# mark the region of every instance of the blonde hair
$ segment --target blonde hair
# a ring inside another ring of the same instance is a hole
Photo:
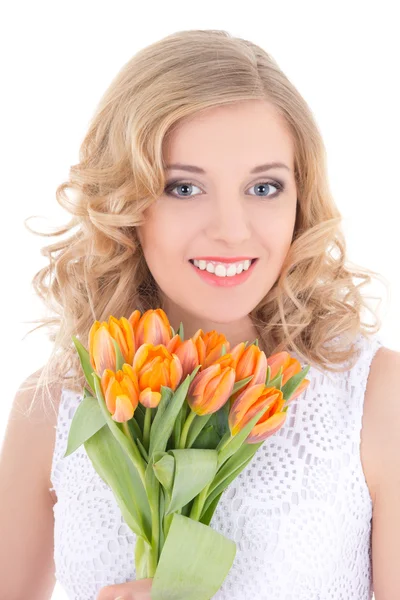
[[[57,202],[73,216],[67,224],[54,230],[53,236],[68,236],[42,248],[41,253],[49,258],[49,264],[37,272],[33,279],[34,290],[53,314],[33,322],[47,327],[49,340],[54,343],[50,357],[31,387],[49,390],[48,384],[60,384],[81,393],[85,382],[72,338],[73,334],[88,348],[88,332],[94,320],[105,321],[109,316],[128,317],[134,309],[144,310],[163,306],[160,291],[146,264],[135,228],[145,221],[143,212],[164,191],[165,179],[162,151],[165,138],[181,120],[209,107],[257,99],[266,100],[275,107],[293,137],[295,156],[295,174],[298,197],[297,215],[292,244],[279,277],[266,296],[250,314],[259,336],[260,345],[268,355],[284,349],[295,352],[308,363],[333,371],[344,371],[343,361],[356,362],[356,346],[350,344],[360,332],[371,336],[381,328],[381,319],[361,295],[361,288],[370,282],[373,275],[382,280],[382,275],[346,263],[346,245],[341,226],[341,215],[329,190],[324,143],[310,108],[270,55],[254,43],[231,35],[224,30],[188,30],[172,34],[138,52],[123,66],[101,98],[80,149],[79,163],[70,167],[69,179],[56,189]],[[375,316],[375,326],[362,322],[362,309],[368,309]]]

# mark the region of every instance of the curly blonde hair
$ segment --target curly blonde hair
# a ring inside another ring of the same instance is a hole
[[[266,297],[249,313],[259,335],[259,344],[267,355],[286,349],[313,365],[332,371],[344,371],[343,360],[354,364],[357,358],[354,340],[358,334],[373,335],[381,328],[381,320],[376,311],[370,307],[360,291],[373,277],[384,278],[377,273],[346,263],[346,245],[341,226],[341,216],[329,189],[324,145],[317,124],[307,103],[268,53],[252,42],[232,36],[224,30],[190,30],[174,33],[141,50],[122,67],[101,98],[80,149],[79,163],[70,168],[69,179],[56,189],[57,202],[73,216],[69,222],[51,233],[60,240],[42,248],[41,253],[49,258],[49,264],[37,272],[32,283],[36,293],[51,311],[51,316],[30,322],[42,324],[29,332],[48,326],[48,338],[54,343],[48,361],[33,382],[36,391],[57,383],[79,392],[85,383],[76,349],[72,341],[73,334],[87,347],[89,329],[95,320],[104,321],[111,315],[128,317],[134,309],[144,310],[163,306],[160,291],[146,263],[135,229],[144,222],[144,211],[164,192],[165,177],[162,153],[165,137],[180,120],[209,107],[254,99],[268,100],[282,116],[293,138],[295,151],[295,176],[298,194],[297,215],[292,243],[279,277]],[[362,309],[367,309],[374,315],[375,325],[362,322]],[[28,227],[32,233],[44,236],[49,234],[33,231]]]

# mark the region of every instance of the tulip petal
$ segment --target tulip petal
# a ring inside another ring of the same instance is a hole
[[[284,351],[272,355],[268,357],[267,362],[271,370],[270,376],[270,380],[274,379],[278,373],[281,367],[285,370],[289,366],[291,357],[288,352]]]
[[[203,395],[206,387],[210,380],[221,373],[221,369],[220,365],[216,364],[209,367],[197,373],[190,386],[188,392],[188,396],[194,396]]]
[[[282,386],[293,376],[298,373],[302,370],[300,362],[296,359],[295,358],[291,358],[289,365],[284,369],[283,374],[282,382]]]
[[[100,327],[101,325],[100,321],[96,320],[93,324],[90,329],[88,339],[89,337],[88,342],[90,361],[92,367],[94,371],[97,371],[95,363],[93,358],[94,340],[95,335],[97,331]]]
[[[122,423],[127,421],[132,418],[134,413],[134,409],[130,400],[128,396],[123,394],[116,397],[116,408],[115,412],[112,416],[112,419],[117,422]]]
[[[170,369],[169,377],[170,381],[169,386],[173,391],[177,388],[183,377],[183,370],[182,365],[177,355],[173,354],[170,363],[169,369]],[[196,366],[187,374],[191,374],[194,369],[197,365]]]
[[[141,404],[147,408],[152,408],[157,407],[160,402],[161,398],[161,393],[152,391],[151,388],[146,388],[140,393],[139,400]]]
[[[101,325],[94,334],[93,345],[93,359],[96,369],[97,374],[101,377],[105,369],[115,370],[116,366],[116,355],[112,337],[105,325]]]
[[[247,388],[239,394],[239,396],[231,406],[228,418],[228,422],[232,435],[234,435],[242,428],[240,424],[251,406],[257,401],[265,388],[265,384],[258,384],[258,385]]]
[[[227,367],[223,373],[210,381],[206,388],[202,403],[200,405],[196,401],[196,408],[195,412],[199,415],[203,415],[213,413],[217,411],[226,403],[230,396],[235,382],[235,369]]]
[[[266,439],[278,431],[283,425],[287,417],[287,413],[278,412],[273,415],[265,422],[260,425],[257,423],[246,440],[246,443],[258,443]]]

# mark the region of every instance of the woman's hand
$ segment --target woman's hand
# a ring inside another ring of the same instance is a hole
[[[101,589],[97,595],[96,600],[116,600],[119,598],[123,600],[151,600],[152,577],[126,583],[107,586]]]

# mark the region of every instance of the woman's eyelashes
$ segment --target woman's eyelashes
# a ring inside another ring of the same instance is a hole
[[[275,193],[266,195],[260,195],[259,198],[264,198],[271,199],[277,197],[285,188],[283,182],[273,181],[263,181],[252,185],[251,188],[256,187],[262,188],[266,189],[266,193],[269,192],[271,187],[276,188],[277,191]],[[167,184],[164,190],[164,194],[178,198],[192,198],[195,196],[186,194],[182,195],[178,195],[172,192],[175,188],[180,187],[197,187],[200,189],[194,182],[188,181],[177,180]],[[249,194],[252,195],[257,196],[257,194]]]

